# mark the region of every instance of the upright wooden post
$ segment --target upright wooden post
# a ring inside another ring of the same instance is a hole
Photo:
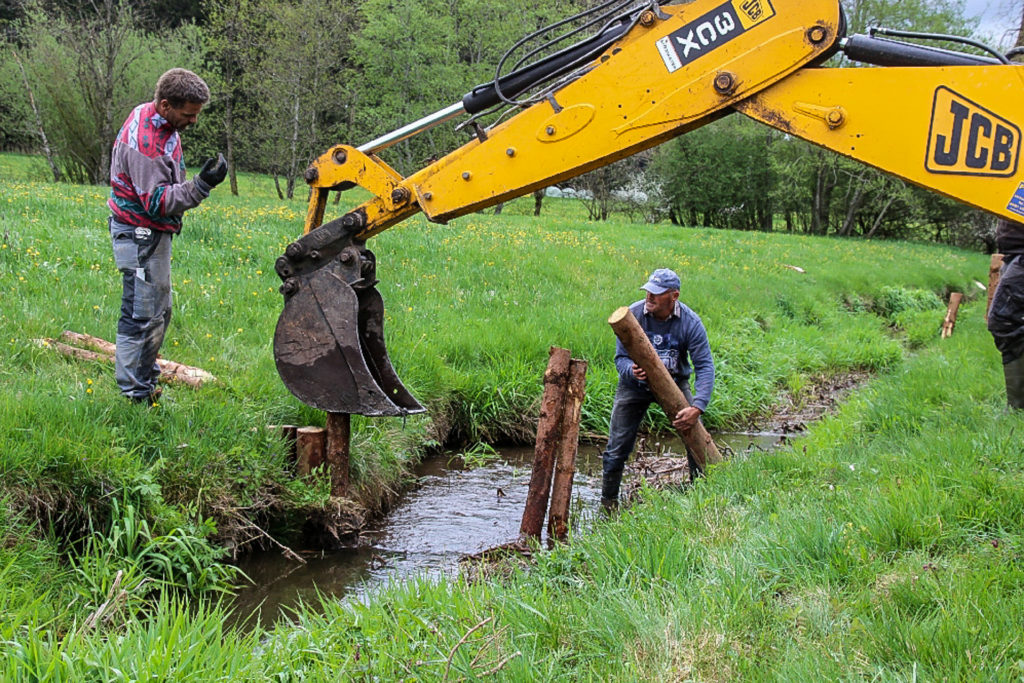
[[[331,496],[346,496],[350,486],[350,450],[351,430],[350,415],[346,413],[338,413],[328,412],[326,422],[326,461],[330,470],[331,480]]]
[[[578,446],[581,407],[584,398],[587,363],[583,360],[574,359],[570,362],[568,384],[565,397],[561,422],[559,448],[555,468],[548,519],[548,535],[549,545],[554,539],[565,541],[567,537],[569,513]]]
[[[648,384],[655,398],[671,421],[681,409],[690,405],[657,354],[639,323],[627,307],[621,307],[610,316],[608,322],[625,347],[631,359],[646,372]],[[723,460],[713,440],[699,421],[693,428],[686,430],[676,430],[690,450],[698,469],[703,472],[707,463],[714,464]]]
[[[1004,258],[1003,254],[994,253],[991,258],[989,276],[989,282],[987,294],[987,302],[985,312],[985,320],[988,321],[988,314],[994,294],[1000,280],[1000,276]]]
[[[570,352],[566,349],[551,346],[549,362],[544,377],[544,387],[537,432],[534,461],[528,493],[520,530],[520,538],[540,538],[549,499],[555,453],[559,443],[559,436],[563,407],[563,398],[568,380],[570,360]]]
[[[320,427],[307,427],[299,427],[296,431],[296,473],[300,476],[306,476],[314,469],[323,463],[326,443],[326,431]]]
[[[963,297],[962,293],[955,292],[950,294],[950,299],[946,315],[942,325],[941,338],[947,338],[952,335],[955,325],[958,313],[958,309]]]

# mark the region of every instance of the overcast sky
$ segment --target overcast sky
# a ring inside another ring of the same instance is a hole
[[[1015,31],[1020,27],[1020,3],[1016,0],[966,0],[966,15],[975,16],[981,19],[980,31],[994,37],[998,41],[1005,41],[1011,44],[1016,37]]]

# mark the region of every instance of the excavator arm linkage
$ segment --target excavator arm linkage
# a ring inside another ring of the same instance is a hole
[[[1024,187],[1017,179],[1021,132],[1012,119],[1024,110],[1021,69],[1002,65],[943,66],[872,69],[813,69],[840,48],[846,26],[837,0],[696,0],[690,3],[639,9],[581,71],[508,120],[478,132],[476,139],[405,178],[374,155],[384,145],[334,146],[315,161],[305,174],[312,191],[303,236],[290,245],[276,265],[286,303],[275,334],[275,357],[282,380],[301,401],[326,411],[380,415],[402,415],[423,410],[394,374],[383,344],[383,305],[375,287],[375,260],[365,241],[422,210],[430,221],[443,222],[560,182],[645,150],[737,110],[762,122],[992,212],[1010,217],[1024,212]],[[374,198],[322,226],[328,191],[354,186],[366,188]],[[469,102],[478,95],[478,87],[463,100]]]

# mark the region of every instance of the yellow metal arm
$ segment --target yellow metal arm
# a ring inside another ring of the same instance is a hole
[[[759,121],[978,208],[1017,221],[1024,211],[1024,192],[1020,164],[1022,133],[1018,124],[1024,111],[1024,66],[995,66],[805,69],[733,106],[738,110]]]
[[[314,163],[307,179],[314,190],[306,224],[307,232],[321,224],[328,189],[353,182],[369,190],[376,198],[356,209],[362,223],[357,239],[365,240],[421,210],[432,220],[442,222],[560,182],[642,151],[716,119],[735,104],[828,54],[835,47],[841,25],[837,0],[698,0],[645,13],[637,25],[601,55],[586,73],[487,133],[485,141],[475,140],[404,179],[378,159],[349,147],[334,147]]]

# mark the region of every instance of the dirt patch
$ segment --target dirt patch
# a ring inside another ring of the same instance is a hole
[[[783,434],[791,434],[803,432],[809,424],[834,411],[837,407],[852,391],[865,383],[872,375],[866,371],[852,371],[835,375],[814,377],[810,383],[797,393],[785,395],[765,424],[754,425],[756,431],[767,431]]]

